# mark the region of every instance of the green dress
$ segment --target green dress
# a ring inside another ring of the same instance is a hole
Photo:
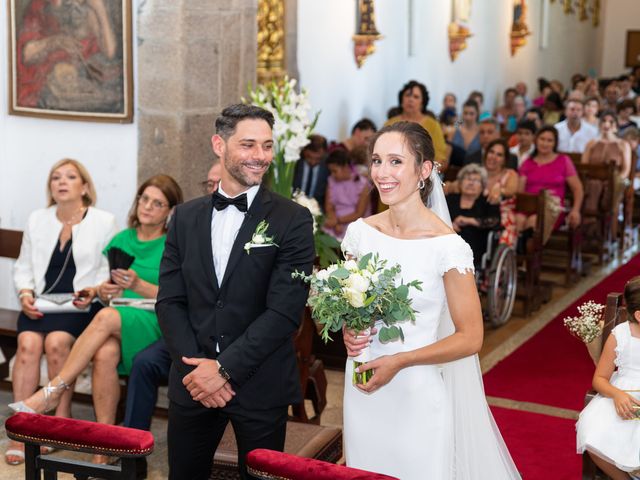
[[[139,352],[162,337],[155,312],[140,309],[133,307],[115,307],[121,315],[121,361],[118,367],[118,372],[123,375],[129,375],[134,357]],[[103,252],[106,256],[108,250],[112,247],[117,247],[136,258],[130,268],[136,272],[139,278],[157,286],[159,279],[159,269],[165,243],[166,235],[150,241],[142,241],[137,238],[136,229],[131,228],[122,231],[115,235]],[[140,295],[130,290],[124,290],[122,297],[129,298],[142,298]]]

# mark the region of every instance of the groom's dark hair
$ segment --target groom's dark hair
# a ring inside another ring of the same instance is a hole
[[[244,104],[234,104],[225,108],[215,122],[216,134],[226,140],[235,133],[236,127],[240,121],[250,119],[256,119],[263,120],[269,124],[270,128],[273,128],[274,120],[273,114],[263,108],[252,105]]]

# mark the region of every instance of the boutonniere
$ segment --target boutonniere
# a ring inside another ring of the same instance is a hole
[[[263,219],[257,226],[255,231],[252,236],[250,241],[245,244],[244,248],[248,255],[251,248],[257,247],[278,246],[274,241],[274,236],[270,236],[266,235],[267,229],[269,228],[269,224]]]

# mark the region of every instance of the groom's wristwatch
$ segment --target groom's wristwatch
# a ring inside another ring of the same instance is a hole
[[[230,375],[228,373],[220,363],[216,360],[217,363],[219,367],[218,371],[219,375],[225,379],[226,381],[230,381],[231,379]]]

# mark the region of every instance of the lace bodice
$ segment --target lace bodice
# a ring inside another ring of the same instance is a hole
[[[616,356],[614,361],[618,369],[618,375],[623,376],[631,375],[640,379],[640,338],[632,336],[629,322],[624,322],[613,329],[612,333],[615,337],[617,343],[615,350]]]

